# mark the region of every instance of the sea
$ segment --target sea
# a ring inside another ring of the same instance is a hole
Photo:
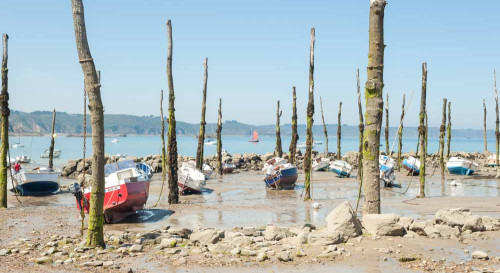
[[[161,136],[150,136],[134,135],[123,137],[116,137],[117,142],[111,138],[105,137],[105,153],[111,155],[119,154],[138,157],[161,154]],[[222,137],[223,148],[230,154],[241,153],[239,154],[250,153],[263,154],[274,151],[276,143],[276,136],[260,136],[260,142],[256,143],[248,142],[249,136],[227,136]],[[50,136],[9,136],[10,144],[19,143],[25,144],[23,148],[10,148],[11,159],[21,155],[30,155],[34,163],[44,164],[48,160],[40,158],[41,154],[49,148],[51,140]],[[63,164],[69,160],[82,158],[83,152],[83,137],[77,137],[57,136],[55,140],[55,148],[62,150],[60,159],[56,159],[56,163]],[[452,138],[451,151],[476,152],[484,152],[483,138]],[[185,156],[195,156],[197,148],[197,138],[185,135],[177,135],[178,153]],[[359,146],[359,139],[355,137],[341,138],[341,152],[357,151]],[[415,151],[417,146],[417,138],[403,138],[403,152]],[[438,152],[439,138],[429,138],[428,153]],[[287,153],[291,136],[282,136],[282,150]],[[329,152],[336,152],[337,138],[332,136],[329,140]],[[205,145],[205,156],[216,154],[216,145]],[[92,151],[91,139],[89,136],[86,141],[86,157],[90,156]],[[397,153],[397,142],[391,136],[389,146],[393,151]],[[488,142],[489,151],[495,151],[495,141],[492,137]],[[324,144],[316,144],[313,150],[324,152]],[[385,152],[385,141],[382,136],[380,150]],[[300,136],[298,144],[305,143],[305,136]],[[316,138],[316,141],[324,141],[324,137]]]

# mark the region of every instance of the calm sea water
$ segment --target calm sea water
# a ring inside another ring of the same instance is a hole
[[[105,138],[105,152],[111,155],[120,154],[124,154],[132,156],[144,156],[152,154],[160,154],[161,150],[161,138],[158,136],[130,136],[117,138],[119,143],[112,143],[112,138]],[[262,154],[273,151],[275,147],[275,136],[260,136],[260,143],[252,143],[248,142],[249,137],[245,136],[222,136],[223,146],[229,153],[253,153]],[[26,146],[23,148],[11,148],[11,157],[22,155],[30,155],[36,163],[42,163],[48,161],[39,157],[50,145],[50,136],[32,137],[26,136],[22,137],[10,136],[10,142],[13,143],[19,141]],[[57,161],[61,163],[71,159],[82,158],[83,138],[67,137],[61,136],[56,138],[55,147],[62,150],[61,158]],[[482,152],[484,148],[484,144],[482,138],[473,138],[469,139],[461,138],[453,138],[451,148],[453,151],[478,152]],[[197,139],[192,136],[178,136],[178,152],[182,155],[195,156],[197,147]],[[358,150],[358,137],[342,138],[342,153]],[[417,138],[403,138],[403,152],[411,151],[416,149]],[[429,139],[429,153],[433,153],[437,151],[438,147],[438,138]],[[282,142],[283,150],[288,151],[290,140],[290,136],[282,136]],[[212,155],[216,153],[216,146],[205,145],[205,155]],[[336,151],[336,136],[329,139],[329,151],[333,152]],[[91,139],[87,137],[87,156],[91,155]],[[494,139],[490,139],[488,146],[490,150],[494,150]],[[324,151],[324,145],[316,145],[315,150],[322,152]],[[305,142],[305,137],[303,136],[299,139],[299,144]],[[382,143],[381,150],[385,150],[384,142],[382,138]],[[389,146],[392,146],[393,139],[392,137]],[[394,151],[397,151],[397,145],[394,145]],[[318,139],[323,141],[323,138]]]

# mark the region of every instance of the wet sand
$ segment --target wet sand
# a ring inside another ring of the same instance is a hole
[[[307,222],[320,227],[325,225],[325,217],[335,206],[346,200],[356,207],[359,184],[355,178],[338,178],[332,173],[314,173],[312,183],[312,198],[321,205],[319,209],[312,209],[312,202],[302,202],[303,182],[303,173],[299,174],[298,184],[294,190],[278,191],[266,189],[260,172],[243,172],[209,180],[203,193],[180,196],[181,204],[167,205],[166,185],[157,207],[152,207],[157,201],[161,186],[161,175],[155,175],[151,186],[147,209],[121,223],[105,226],[105,234],[113,234],[125,231],[143,232],[168,226],[185,228],[210,227],[228,230],[238,227],[259,227],[271,224],[278,226],[301,226]],[[119,261],[137,272],[233,272],[237,269],[242,272],[266,271],[271,272],[303,272],[307,271],[322,272],[406,272],[408,267],[395,259],[405,253],[416,254],[429,261],[442,259],[451,263],[465,262],[471,269],[478,262],[470,259],[470,255],[464,253],[464,249],[487,251],[490,257],[500,256],[500,232],[485,232],[486,239],[469,241],[465,243],[454,240],[422,238],[367,238],[353,245],[347,243],[343,247],[352,256],[339,258],[332,261],[295,261],[291,263],[267,263],[261,264],[254,262],[234,263],[230,260],[212,265],[190,263],[186,266],[173,266],[152,255],[123,258]],[[440,181],[438,169],[433,176],[427,178],[425,199],[415,199],[418,188],[418,177],[408,177],[398,173],[397,180],[402,188],[385,188],[381,190],[382,213],[395,213],[401,216],[409,216],[420,219],[431,219],[437,210],[446,207],[467,207],[475,214],[500,217],[500,181],[493,179],[478,179],[447,175],[445,182]],[[18,197],[22,203],[18,203],[13,195],[9,195],[9,209],[0,211],[0,244],[5,245],[18,238],[49,237],[54,234],[63,235],[74,235],[79,233],[80,221],[74,198],[70,193],[65,191],[48,197]],[[19,270],[34,272],[41,272],[50,267],[37,265],[22,260],[0,257],[9,266],[0,268],[0,272]],[[385,248],[398,249],[399,244],[403,245],[399,254],[394,253],[381,255],[375,248]],[[423,267],[415,267],[409,272],[424,271]],[[73,270],[53,268],[58,272],[73,272]],[[62,184],[73,184],[74,180],[63,180]],[[107,271],[102,268],[93,268],[87,271]],[[450,180],[456,180],[457,186],[450,185]],[[500,269],[498,262],[490,267]],[[361,199],[358,214],[363,204]]]

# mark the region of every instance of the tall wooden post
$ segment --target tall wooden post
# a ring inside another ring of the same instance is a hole
[[[295,86],[292,87],[293,91],[293,95],[292,114],[292,133],[291,140],[289,148],[289,162],[292,164],[296,163],[295,162],[295,158],[297,142],[299,138],[297,130],[297,118],[296,97],[296,90]]]
[[[309,81],[309,93],[307,111],[306,139],[306,149],[304,159],[305,183],[304,182],[305,189],[305,193],[304,200],[306,201],[311,199],[311,188],[310,181],[311,177],[312,159],[312,147],[313,141],[312,130],[314,110],[314,57],[315,35],[315,30],[313,27],[311,30],[310,53]]]
[[[386,98],[385,111],[386,115],[385,134],[385,138],[386,154],[387,156],[391,156],[390,153],[392,151],[389,151],[389,94],[386,94]]]
[[[7,161],[7,157],[9,146],[8,132],[9,124],[9,119],[10,111],[8,102],[9,98],[8,89],[8,69],[7,65],[8,61],[8,40],[9,36],[6,34],[2,34],[3,42],[3,53],[1,69],[2,87],[1,85],[0,103],[2,119],[1,120],[1,137],[0,160],[0,208],[7,208],[7,182],[8,184],[7,175],[9,167]]]
[[[363,187],[365,196],[365,200],[363,208],[363,214],[376,214],[380,213],[380,191],[379,168],[379,150],[383,108],[383,76],[384,54],[384,10],[387,3],[385,0],[370,0],[369,30],[369,46],[367,74],[367,81],[365,87],[366,111],[363,151]]]
[[[358,100],[359,122],[359,141],[358,162],[358,179],[361,181],[359,190],[360,196],[361,194],[362,183],[363,163],[362,165],[363,159],[363,141],[364,129],[363,112],[361,100],[360,84],[359,75],[359,67],[357,70],[357,94]]]
[[[57,110],[53,109],[52,127],[51,134],[51,144],[49,150],[49,159],[48,168],[49,170],[53,170],[53,157],[55,142],[55,125],[56,115],[56,111]],[[84,164],[85,162],[85,157],[84,159]]]
[[[442,121],[440,129],[439,148],[440,163],[441,171],[441,178],[443,181],[445,177],[444,154],[444,147],[445,139],[444,141],[445,136],[446,122],[446,112],[447,100],[445,97],[443,100],[443,108]]]
[[[325,157],[328,157],[329,152],[328,149],[328,133],[324,117],[324,115],[322,103],[322,98],[320,95],[320,102],[321,114],[323,125],[323,129],[325,138],[325,142],[324,149]]]
[[[206,108],[207,88],[208,69],[207,65],[208,61],[208,58],[205,58],[204,67],[204,73],[203,92],[202,111],[201,116],[200,129],[198,139],[198,146],[196,160],[196,168],[202,171],[203,165],[204,150],[205,130],[206,121],[205,123]]]
[[[448,102],[448,118],[447,135],[447,159],[451,158],[450,157],[450,153],[451,139],[452,138],[451,131],[451,125],[452,127],[451,118],[451,102]]]
[[[221,97],[219,100],[218,123],[217,132],[217,168],[219,175],[222,175],[223,173],[222,158],[222,142],[221,138],[222,128],[222,121],[221,102]]]
[[[487,148],[487,134],[486,136],[487,129],[486,124],[487,126],[487,110],[485,102],[485,99],[483,99],[483,103],[484,117],[484,149],[485,153],[488,149]]]
[[[418,198],[425,198],[425,179],[426,147],[425,149],[426,131],[425,121],[426,113],[426,96],[427,74],[427,67],[426,63],[422,63],[422,86],[421,101],[419,119],[419,125],[420,147],[420,171],[419,175],[420,181],[420,190]]]
[[[400,126],[398,132],[398,145],[397,164],[397,170],[400,171],[402,164],[401,156],[402,154],[402,140],[403,132],[404,124],[403,126],[404,121],[405,109],[405,94],[403,94],[402,113],[401,111]]]
[[[495,95],[496,109],[495,107],[496,113],[496,125],[495,129],[496,145],[496,163],[497,169],[500,165],[499,156],[500,140],[499,123],[500,125],[499,107],[498,94],[496,82],[496,72],[494,69],[494,85]]]
[[[168,20],[167,24],[168,40],[167,67],[167,75],[169,94],[169,104],[168,133],[167,137],[168,147],[168,166],[169,170],[168,175],[169,187],[169,191],[168,204],[175,204],[179,203],[178,182],[177,146],[176,135],[175,104],[175,96],[172,72],[172,51],[173,47],[172,38],[172,29],[171,20]]]
[[[82,0],[71,0],[72,7],[75,35],[76,44],[78,52],[79,61],[81,65],[84,76],[84,87],[89,99],[89,106],[91,117],[92,139],[92,159],[91,192],[88,226],[87,239],[87,245],[91,247],[105,247],[103,230],[104,218],[103,211],[105,178],[104,171],[104,166],[105,162],[104,155],[104,127],[103,106],[101,98],[100,85],[92,56],[89,47],[86,32],[84,13],[84,9]]]
[[[338,119],[337,138],[337,159],[340,160],[341,158],[341,118],[342,106],[342,102],[340,102],[339,105]]]
[[[282,157],[283,155],[281,139],[280,128],[280,118],[282,114],[282,111],[280,111],[280,102],[278,99],[277,104],[276,123],[276,140],[275,155],[279,157]]]
[[[160,103],[160,110],[161,132],[161,140],[162,144],[161,149],[161,157],[162,179],[162,183],[159,195],[158,194],[158,199],[155,205],[153,206],[156,206],[160,201],[166,179],[167,169],[167,158],[165,144],[165,139],[164,135],[165,131],[165,124],[163,110],[163,90],[161,90]]]

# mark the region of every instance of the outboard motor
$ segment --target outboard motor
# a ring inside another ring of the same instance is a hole
[[[83,207],[84,206],[86,205],[86,200],[83,195],[83,192],[79,184],[78,183],[74,183],[69,186],[69,191],[75,196],[77,203],[79,209],[82,214],[83,212]],[[82,207],[82,202],[83,204],[84,205]],[[83,202],[81,201],[83,200]]]

